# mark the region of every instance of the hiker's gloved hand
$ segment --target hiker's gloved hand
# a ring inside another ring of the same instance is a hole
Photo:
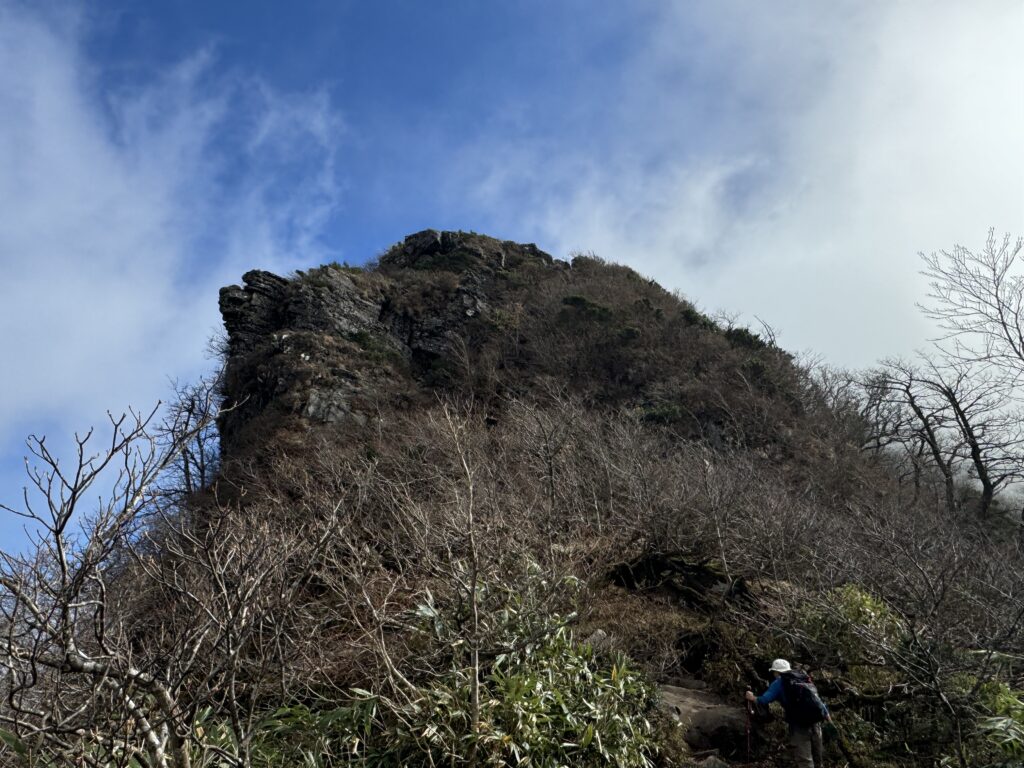
[[[755,702],[757,697],[752,691],[748,690],[745,694],[745,699],[750,702]]]

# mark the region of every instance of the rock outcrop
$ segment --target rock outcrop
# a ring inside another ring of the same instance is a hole
[[[743,755],[746,749],[747,729],[746,712],[740,707],[731,705],[720,698],[704,690],[668,685],[663,685],[660,690],[662,707],[685,728],[684,739],[694,751],[717,750],[718,754],[725,757],[735,757]]]
[[[236,455],[245,442],[245,433],[262,415],[304,418],[315,424],[363,423],[380,404],[436,370],[455,365],[458,355],[464,353],[466,325],[485,318],[491,308],[491,293],[517,269],[527,265],[547,271],[569,268],[531,244],[518,244],[470,233],[427,230],[411,235],[384,254],[373,272],[334,264],[299,273],[291,280],[258,269],[244,274],[242,286],[227,286],[220,291],[220,307],[227,335],[227,363],[224,385],[226,412],[219,424],[225,456]]]
[[[798,413],[797,378],[789,358],[751,333],[721,328],[682,299],[630,270],[588,255],[561,262],[532,244],[519,244],[473,233],[426,230],[406,237],[366,269],[332,263],[285,278],[262,271],[246,272],[242,285],[223,288],[219,299],[227,334],[227,362],[223,388],[227,410],[220,422],[223,455],[227,460],[273,444],[272,432],[294,436],[323,424],[336,431],[358,427],[383,413],[435,402],[445,392],[487,403],[488,410],[523,394],[563,389],[597,407],[634,409],[645,422],[669,426],[683,438],[703,439],[720,448],[739,443],[774,450]]]
[[[271,273],[260,270],[252,270],[242,276],[244,287],[230,286],[221,289],[219,303],[230,346],[230,354],[234,355],[250,351],[256,346],[261,338],[281,324],[281,314],[288,285],[287,280]]]

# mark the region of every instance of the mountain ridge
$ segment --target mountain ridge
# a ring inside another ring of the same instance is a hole
[[[380,403],[434,389],[459,390],[490,401],[537,385],[539,378],[557,379],[599,403],[644,408],[648,418],[675,424],[688,435],[703,433],[718,443],[741,438],[724,391],[693,391],[718,374],[730,376],[765,405],[776,398],[775,386],[797,387],[790,357],[745,328],[720,328],[686,301],[627,268],[610,265],[594,257],[577,257],[571,262],[557,260],[535,247],[470,233],[423,230],[392,247],[368,270],[334,264],[296,274],[291,280],[260,271],[245,273],[243,285],[221,289],[220,304],[227,333],[224,399],[230,409],[219,425],[227,454],[233,450],[235,433],[267,408],[281,416],[299,415],[313,423],[336,423],[348,418],[362,424]],[[779,435],[742,436],[768,443]],[[701,348],[675,351],[673,344]]]

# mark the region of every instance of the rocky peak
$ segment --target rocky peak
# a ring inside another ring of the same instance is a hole
[[[426,230],[410,235],[387,251],[376,269],[364,270],[333,264],[298,272],[290,279],[254,269],[243,276],[243,285],[224,287],[220,293],[220,307],[228,337],[228,356],[224,386],[225,404],[234,409],[221,419],[222,443],[226,456],[235,451],[239,435],[269,412],[283,418],[297,417],[315,424],[362,423],[381,402],[451,364],[471,324],[485,322],[493,301],[512,279],[531,280],[520,267],[533,267],[550,276],[552,269],[568,267],[532,245],[503,241],[473,233]]]
[[[260,271],[246,272],[242,285],[222,289],[220,303],[228,338],[223,400],[231,409],[220,422],[223,453],[228,457],[272,440],[268,432],[297,434],[326,425],[331,432],[354,430],[383,414],[435,403],[439,390],[498,403],[505,395],[562,386],[606,407],[635,409],[644,419],[721,446],[742,440],[748,445],[774,445],[787,438],[797,396],[788,396],[795,380],[789,360],[748,331],[723,330],[689,304],[629,269],[594,258],[577,259],[571,268],[536,247],[472,233],[426,230],[407,236],[366,269],[331,263],[286,278]]]
[[[381,268],[438,269],[460,273],[473,269],[491,272],[513,268],[530,261],[550,266],[556,263],[552,256],[542,251],[534,244],[521,244],[510,241],[504,241],[470,232],[440,231],[428,229],[408,236],[401,242],[392,247],[380,260]]]
[[[228,337],[231,354],[250,351],[260,338],[280,322],[280,314],[288,283],[286,279],[266,271],[252,270],[243,275],[243,286],[231,285],[220,290],[219,305]]]

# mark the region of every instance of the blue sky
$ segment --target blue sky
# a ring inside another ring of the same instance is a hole
[[[5,367],[0,403],[0,501],[14,501],[20,492],[22,441],[29,431],[63,437],[131,404],[144,408],[167,394],[167,378],[192,379],[206,369],[205,341],[217,328],[216,290],[255,266],[285,272],[336,258],[359,264],[411,232],[427,227],[468,229],[537,244],[560,257],[585,249],[631,265],[703,306],[770,322],[785,346],[851,367],[915,349],[930,333],[913,306],[924,297],[916,252],[983,243],[988,228],[1024,234],[1024,77],[1018,47],[1024,28],[1024,5],[1019,0],[870,2],[596,0],[304,2],[0,2],[0,329]],[[0,524],[0,544],[18,541],[17,525]]]

